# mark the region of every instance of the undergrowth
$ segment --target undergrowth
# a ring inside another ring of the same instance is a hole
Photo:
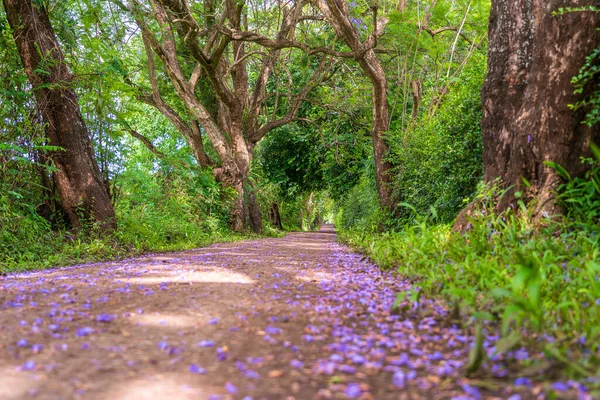
[[[111,236],[101,235],[94,226],[87,226],[75,232],[64,226],[53,226],[16,192],[0,194],[0,274],[121,258],[152,252],[163,252],[183,250],[205,246],[217,242],[235,241],[258,236],[248,233],[235,233],[228,228],[228,196],[208,173],[182,175],[175,178],[169,175],[149,174],[139,170],[121,177],[122,186],[115,206],[118,228]],[[282,234],[267,225],[264,230],[264,236],[276,236]]]
[[[600,192],[599,182],[600,168],[598,163],[594,162],[586,178],[569,179],[560,189],[559,198],[568,213],[559,219],[535,221],[522,203],[514,210],[497,215],[494,211],[494,205],[501,193],[492,188],[482,191],[478,198],[482,209],[472,217],[470,229],[464,233],[453,232],[450,225],[434,224],[435,216],[418,217],[415,222],[396,232],[375,233],[369,229],[340,230],[341,240],[366,253],[381,267],[397,271],[399,275],[414,282],[415,289],[407,300],[416,301],[421,294],[445,299],[450,309],[459,310],[470,324],[497,324],[504,338],[497,345],[503,352],[529,341],[529,345],[543,350],[552,359],[576,375],[593,376],[600,374],[600,359],[597,354],[600,344],[600,259],[600,231],[598,215]],[[399,301],[403,301],[406,294],[400,294]]]

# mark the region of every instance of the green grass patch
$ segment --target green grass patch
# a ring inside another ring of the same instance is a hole
[[[472,325],[485,320],[498,326],[504,338],[512,338],[513,346],[528,340],[530,345],[545,350],[554,359],[571,367],[571,373],[590,376],[600,373],[600,362],[596,354],[600,341],[600,263],[598,258],[600,247],[600,233],[597,225],[582,225],[566,219],[534,225],[526,213],[494,215],[489,208],[472,221],[472,227],[465,233],[452,232],[449,225],[431,225],[422,219],[401,231],[376,234],[369,231],[345,230],[340,231],[340,239],[354,248],[365,252],[381,267],[394,270],[401,276],[411,280],[428,296],[437,296],[445,300],[450,308],[459,307],[463,315]]]

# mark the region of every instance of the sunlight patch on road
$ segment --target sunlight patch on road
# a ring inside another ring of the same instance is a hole
[[[145,285],[167,283],[222,283],[245,284],[252,284],[256,281],[246,275],[239,273],[233,272],[223,269],[212,269],[214,270],[202,271],[195,271],[185,272],[175,275],[149,276],[121,279],[119,281],[128,282],[132,284],[141,284]]]
[[[16,367],[4,367],[0,368],[0,399],[12,400],[21,399],[26,397],[33,396],[37,393],[37,388],[38,384],[35,379],[32,379],[32,374],[25,372],[19,372]]]
[[[204,386],[189,385],[192,379],[185,379],[179,376],[173,376],[155,375],[148,378],[125,382],[120,383],[109,390],[104,398],[115,400],[137,400],[160,399],[176,400],[206,398],[212,393],[218,392],[220,390],[213,387],[214,391]],[[194,376],[193,380],[197,383],[198,377]]]
[[[131,319],[128,320],[133,323],[145,326],[153,326],[175,328],[185,328],[199,326],[207,323],[210,318],[207,314],[206,316],[199,315],[163,314],[143,314],[139,315],[133,315]]]

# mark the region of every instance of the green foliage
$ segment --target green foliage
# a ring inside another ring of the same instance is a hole
[[[553,354],[570,354],[563,359],[566,366],[578,365],[570,372],[591,375],[599,372],[598,360],[584,348],[595,349],[600,343],[600,327],[597,323],[600,317],[600,264],[598,260],[600,249],[600,237],[597,225],[589,225],[584,230],[579,220],[548,221],[544,226],[535,225],[526,212],[495,215],[492,210],[499,194],[491,188],[478,196],[483,205],[482,210],[472,219],[470,229],[465,233],[452,232],[448,225],[438,225],[422,218],[398,232],[387,232],[376,236],[355,230],[344,230],[341,236],[345,242],[366,252],[381,266],[397,270],[400,275],[410,279],[429,296],[439,296],[447,300],[449,308],[463,309],[477,320],[500,324],[504,337],[498,346],[500,351],[508,350],[534,333],[543,334],[544,341],[530,342],[533,347],[542,345]],[[568,191],[568,184],[560,197],[568,204],[580,192]],[[584,202],[578,206],[578,213],[586,213],[596,209],[597,204]],[[474,353],[472,363],[481,362]]]
[[[434,207],[440,222],[450,222],[465,204],[465,200],[473,196],[482,174],[482,154],[480,89],[485,75],[486,64],[483,56],[477,56],[455,81],[448,83],[449,92],[443,97],[441,106],[434,115],[422,114],[416,122],[403,131],[400,127],[393,127],[390,133],[390,161],[394,164],[393,181],[395,196],[399,203],[409,203],[413,208],[400,206],[394,211],[399,219],[399,225],[417,215],[429,213]],[[429,102],[438,101],[435,95]]]
[[[321,166],[323,162],[322,148],[317,132],[313,129],[295,125],[287,125],[269,134],[260,144],[257,154],[257,158],[261,165],[261,169],[267,179],[274,183],[280,188],[282,198],[291,199],[310,191],[322,189],[324,184]]]
[[[572,178],[565,169],[555,164],[555,168],[559,174],[566,182],[558,187],[558,201],[566,210],[566,215],[574,221],[582,224],[587,228],[596,226],[600,219],[600,162],[595,159],[582,159],[582,162],[589,166],[584,176]],[[598,148],[594,146],[596,154],[598,152]]]
[[[379,230],[384,220],[384,216],[380,206],[375,182],[373,161],[371,159],[370,173],[365,174],[360,178],[359,183],[350,190],[344,199],[340,204],[336,214],[336,226],[346,229],[352,229],[371,232]]]
[[[578,75],[572,78],[572,82],[574,86],[576,94],[587,94],[587,97],[573,105],[570,105],[571,108],[576,110],[582,108],[587,112],[584,123],[591,127],[600,122],[600,47],[598,47],[588,56]]]
[[[209,172],[171,171],[165,169],[154,172],[138,167],[135,171],[122,174],[117,181],[117,186],[121,192],[116,208],[119,229],[111,239],[99,235],[93,226],[81,232],[53,231],[49,223],[37,214],[34,208],[26,204],[16,205],[14,200],[5,195],[0,198],[0,252],[1,256],[0,271],[5,272],[32,269],[99,260],[132,255],[150,251],[168,251],[193,248],[219,241],[238,239],[241,235],[233,235],[227,228],[229,194],[222,191]]]

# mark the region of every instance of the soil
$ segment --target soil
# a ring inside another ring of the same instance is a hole
[[[516,386],[506,379],[467,380],[464,372],[472,336],[448,323],[450,313],[433,300],[422,300],[402,316],[391,312],[397,293],[411,289],[410,283],[394,277],[335,241],[334,227],[325,225],[319,232],[294,232],[285,237],[215,245],[201,249],[0,277],[0,399],[327,399],[510,398],[530,398],[541,392],[540,386]]]

